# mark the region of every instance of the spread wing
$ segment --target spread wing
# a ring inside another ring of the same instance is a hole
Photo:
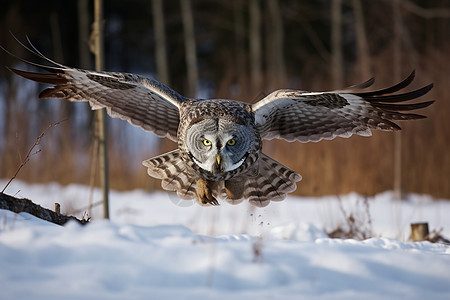
[[[402,93],[395,93],[410,84],[414,78],[414,71],[405,80],[391,87],[379,90],[367,92],[358,92],[358,90],[369,86],[375,81],[371,79],[364,83],[341,90],[329,92],[308,92],[293,90],[277,90],[253,105],[256,124],[263,139],[281,138],[288,141],[317,142],[323,139],[331,140],[337,137],[348,137],[354,134],[366,136],[371,136],[371,129],[386,130],[397,130],[401,128],[393,121],[425,118],[421,115],[402,112],[423,108],[435,102],[429,101],[417,103],[399,104],[401,102],[414,99],[423,96],[434,86],[431,84],[412,92]]]
[[[32,49],[20,43],[27,49],[37,56],[49,62],[52,66],[42,65],[21,59],[25,62],[48,72],[46,73],[37,73],[8,68],[13,72],[28,79],[41,83],[53,85],[40,93],[39,98],[62,98],[72,101],[88,101],[92,109],[105,108],[111,117],[117,117],[145,130],[154,132],[157,136],[169,138],[176,142],[179,119],[179,105],[187,99],[168,87],[157,81],[133,74],[112,72],[98,72],[72,68],[57,63],[49,59],[42,54],[30,43]],[[9,54],[14,55],[4,49]]]

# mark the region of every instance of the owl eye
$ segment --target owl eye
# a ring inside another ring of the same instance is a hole
[[[210,140],[206,139],[204,139],[203,142],[204,145],[207,146],[211,146],[211,144],[212,144]]]
[[[234,146],[236,144],[236,140],[235,139],[232,139],[228,140],[227,144],[230,146]]]

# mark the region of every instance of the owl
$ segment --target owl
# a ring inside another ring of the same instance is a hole
[[[405,112],[429,106],[433,101],[406,104],[401,102],[421,97],[432,88],[432,84],[416,90],[404,93],[397,92],[410,84],[415,76],[414,72],[401,82],[388,88],[372,91],[361,91],[373,84],[374,79],[344,89],[326,92],[312,92],[286,89],[276,90],[254,104],[224,99],[196,99],[184,97],[158,81],[127,73],[90,71],[68,67],[53,61],[41,54],[30,42],[25,48],[48,63],[43,65],[28,61],[21,60],[47,73],[38,73],[9,68],[13,72],[30,80],[51,85],[40,93],[39,98],[62,98],[71,101],[87,101],[93,110],[104,108],[111,117],[117,117],[143,129],[176,142],[178,147],[172,151],[144,161],[143,165],[148,168],[149,175],[162,181],[162,188],[169,191],[175,191],[180,198],[190,200],[194,199],[201,205],[219,205],[218,198],[235,205],[247,199],[254,206],[263,207],[274,201],[280,201],[296,189],[296,185],[302,178],[299,174],[265,154],[262,150],[262,140],[283,139],[288,141],[315,142],[354,135],[370,136],[372,129],[392,131],[401,129],[394,121],[424,118],[424,116]]]

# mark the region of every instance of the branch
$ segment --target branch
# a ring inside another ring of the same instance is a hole
[[[449,9],[441,8],[424,8],[410,1],[404,0],[400,2],[403,7],[408,10],[412,13],[420,17],[428,19],[433,18],[450,18],[450,11]]]
[[[0,193],[0,209],[4,209],[12,211],[16,213],[25,212],[33,215],[39,218],[59,225],[63,225],[69,221],[74,220],[82,224],[86,224],[90,219],[86,219],[80,220],[75,217],[71,216],[66,216],[42,207],[34,203],[28,199],[19,199],[3,193]]]
[[[34,143],[29,149],[24,159],[23,160],[21,156],[19,151],[20,164],[13,176],[10,179],[0,193],[3,194],[6,189],[9,185],[17,176],[21,169],[25,166],[28,161],[30,161],[31,157],[32,156],[41,152],[41,148],[33,152],[34,148],[38,145],[40,141],[48,130],[53,127],[54,127],[66,120],[63,120],[58,122],[49,124],[47,128],[37,137]]]

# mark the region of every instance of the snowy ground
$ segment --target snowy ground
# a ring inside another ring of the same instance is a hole
[[[281,203],[271,203],[267,208],[252,210],[244,204],[233,206],[224,203],[218,208],[204,208],[163,193],[148,194],[142,191],[111,192],[111,222],[101,220],[102,207],[96,206],[91,214],[93,223],[83,227],[72,222],[62,227],[45,222],[25,213],[17,214],[0,209],[0,299],[247,299],[251,297],[265,299],[450,299],[450,247],[439,244],[409,242],[409,223],[427,221],[431,230],[443,229],[442,235],[450,238],[450,201],[434,200],[427,196],[410,195],[402,203],[393,202],[391,193],[383,193],[367,200],[355,193],[339,197],[307,198],[291,197]],[[84,213],[89,197],[89,188],[77,185],[63,187],[57,184],[30,185],[15,180],[6,193],[30,199],[50,209],[59,201],[63,210],[74,211],[81,208],[78,218]],[[344,214],[353,216],[364,232],[372,233],[373,238],[362,241],[333,239],[328,238],[323,230],[330,231],[341,225],[345,228]],[[99,199],[101,193],[97,189],[93,195],[94,202]],[[0,180],[0,188],[7,182]]]

